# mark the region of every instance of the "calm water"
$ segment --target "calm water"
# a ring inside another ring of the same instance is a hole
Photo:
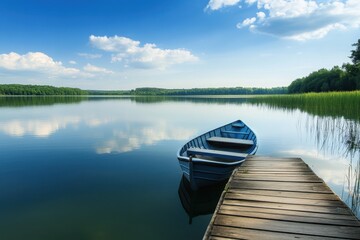
[[[45,239],[91,239],[201,239],[210,220],[211,214],[221,190],[191,192],[182,181],[182,175],[175,153],[187,140],[206,131],[240,118],[256,132],[259,143],[258,155],[289,157],[294,156],[303,158],[320,177],[359,214],[357,207],[359,188],[359,153],[357,145],[350,152],[347,147],[348,140],[339,126],[354,126],[352,130],[345,129],[346,134],[357,129],[360,124],[357,120],[324,116],[320,117],[295,109],[289,109],[253,103],[247,99],[213,98],[50,98],[0,98],[0,239],[38,240]]]

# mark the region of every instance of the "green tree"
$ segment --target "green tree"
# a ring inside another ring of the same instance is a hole
[[[355,65],[360,63],[360,39],[358,39],[358,42],[351,45],[356,47],[356,49],[351,51],[351,56],[348,58],[352,59],[353,64]]]

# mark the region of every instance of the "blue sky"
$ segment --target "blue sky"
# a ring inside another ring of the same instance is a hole
[[[144,86],[173,88],[212,87],[264,87],[287,86],[294,80],[320,68],[329,68],[349,61],[348,57],[353,44],[360,36],[360,1],[356,0],[185,0],[178,1],[166,0],[75,0],[2,0],[0,11],[0,83],[42,84],[60,86],[79,87],[85,89],[130,89]]]

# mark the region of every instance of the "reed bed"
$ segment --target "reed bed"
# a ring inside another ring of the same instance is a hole
[[[249,100],[249,102],[256,104],[266,104],[267,106],[279,108],[289,109],[297,109],[314,115],[321,116],[343,117],[350,120],[360,121],[360,91],[353,91],[351,92],[338,92],[316,93],[295,94],[277,95],[272,95],[260,96]]]

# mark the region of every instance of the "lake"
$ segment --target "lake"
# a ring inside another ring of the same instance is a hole
[[[38,240],[73,239],[201,239],[211,218],[211,214],[221,193],[221,186],[193,193],[182,179],[182,173],[176,157],[177,150],[190,139],[204,132],[238,119],[243,120],[257,135],[259,146],[257,154],[276,157],[301,157],[353,210],[359,218],[359,120],[355,118],[325,112],[319,113],[295,106],[290,108],[250,98],[228,97],[34,97],[0,97],[0,239]],[[358,102],[354,102],[354,110],[359,108]]]

